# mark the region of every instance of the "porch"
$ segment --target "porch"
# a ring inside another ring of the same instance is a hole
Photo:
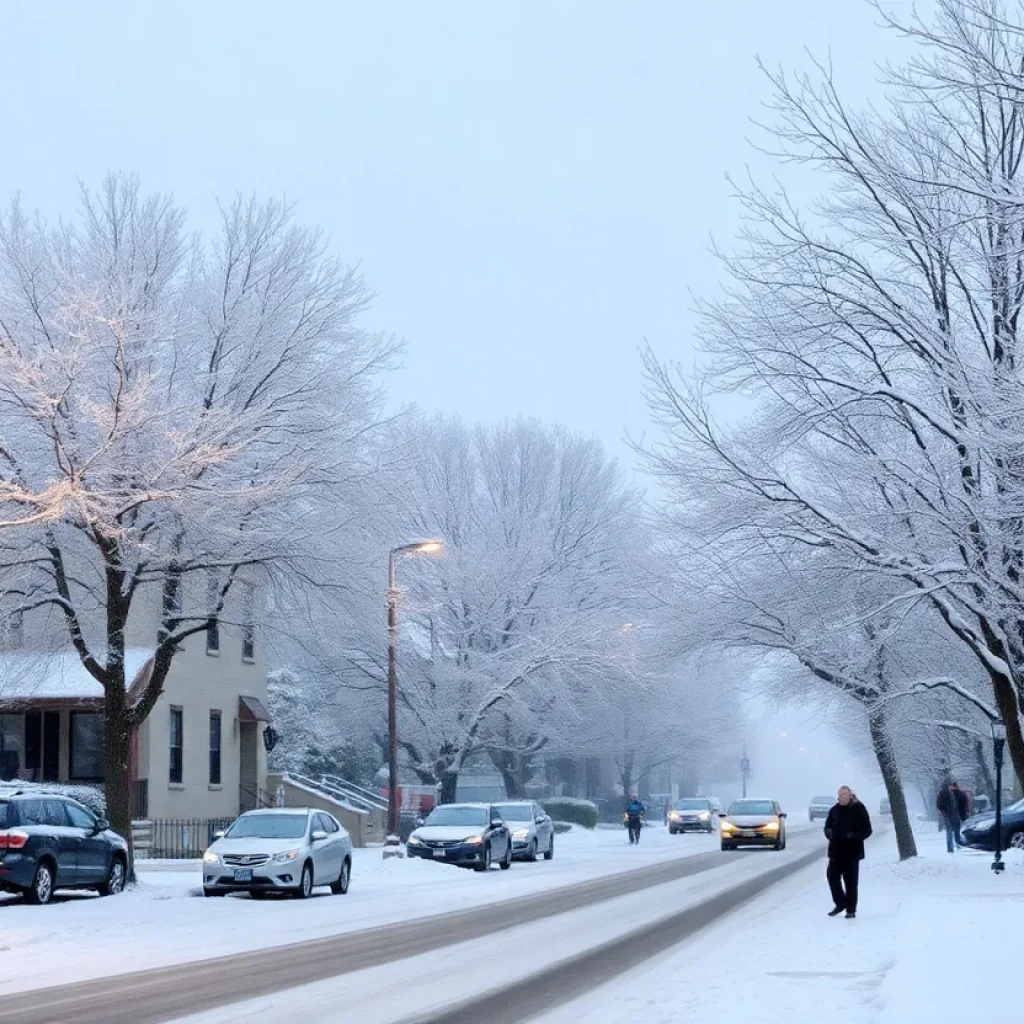
[[[68,707],[55,703],[18,710],[6,709],[0,714],[0,781],[19,780],[37,782],[97,784],[104,782],[103,751],[104,723],[100,701],[95,708],[88,701],[76,701]]]

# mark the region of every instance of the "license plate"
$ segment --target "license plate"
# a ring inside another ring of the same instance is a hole
[[[747,838],[754,838],[758,836],[758,833],[755,831],[745,831],[741,833],[742,837]]]
[[[253,878],[253,873],[252,869],[236,869],[234,872],[234,881],[240,883],[251,882]]]

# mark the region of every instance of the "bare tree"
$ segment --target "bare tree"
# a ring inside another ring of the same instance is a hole
[[[13,490],[61,497],[38,522],[3,532],[0,572],[17,572],[18,611],[44,629],[57,611],[61,634],[104,690],[104,756],[109,816],[116,830],[130,835],[129,738],[157,702],[179,646],[229,614],[235,581],[315,583],[330,575],[327,543],[345,513],[345,484],[365,472],[367,435],[378,418],[380,376],[395,350],[391,339],[364,331],[359,320],[371,297],[357,272],[331,255],[319,231],[296,226],[288,204],[237,199],[222,210],[219,229],[210,245],[187,233],[185,213],[167,196],[143,194],[134,177],[110,176],[97,195],[83,189],[77,218],[52,227],[13,205],[0,222],[0,518],[11,508]],[[131,622],[152,620],[152,671],[134,703],[126,696],[125,645]]]

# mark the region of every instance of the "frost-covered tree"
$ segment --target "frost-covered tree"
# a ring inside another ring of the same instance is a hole
[[[1021,5],[987,0],[936,0],[934,20],[901,27],[921,44],[906,65],[892,70],[889,105],[860,112],[844,103],[827,66],[795,76],[772,74],[767,147],[785,162],[820,171],[825,188],[818,201],[800,210],[781,188],[739,187],[747,223],[737,249],[721,258],[731,280],[724,298],[703,304],[700,334],[707,357],[695,378],[647,358],[651,404],[665,434],[650,450],[651,463],[681,507],[699,491],[717,490],[728,513],[719,530],[755,551],[777,544],[818,553],[837,577],[871,578],[887,613],[899,619],[918,606],[928,607],[952,645],[967,651],[990,685],[989,704],[1007,723],[1009,753],[1018,778],[1024,778],[1024,582],[1024,429],[1019,328],[1024,291],[1024,182],[1021,171],[1024,148],[1024,12]],[[722,396],[744,393],[751,414],[741,422],[719,423]]]
[[[0,570],[7,614],[56,627],[105,692],[105,771],[109,817],[117,831],[130,835],[129,756],[130,732],[144,721],[159,696],[180,643],[223,617],[238,579],[300,587],[329,583],[338,572],[336,532],[348,515],[346,487],[368,471],[367,435],[378,418],[380,373],[389,363],[394,345],[360,326],[370,296],[358,273],[332,255],[319,231],[295,225],[289,205],[238,199],[222,209],[219,228],[208,242],[188,231],[185,214],[169,196],[145,195],[132,177],[110,176],[97,194],[83,189],[77,216],[50,224],[14,204],[0,219],[0,521],[39,512],[36,522],[0,531]],[[125,687],[125,646],[130,620],[141,614],[153,620],[154,668],[136,704],[128,704]],[[49,495],[55,500],[25,504],[23,495]]]

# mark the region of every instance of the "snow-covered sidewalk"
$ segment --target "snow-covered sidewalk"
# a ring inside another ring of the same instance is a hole
[[[1011,853],[1006,872],[998,878],[990,870],[992,855],[961,851],[951,857],[935,833],[918,835],[920,857],[899,865],[891,833],[871,847],[862,875],[861,903],[857,921],[826,917],[831,904],[824,879],[824,863],[769,891],[741,915],[730,915],[720,924],[650,962],[643,971],[631,973],[628,987],[617,980],[543,1017],[544,1024],[572,1024],[580,1020],[599,1020],[604,1024],[675,1024],[716,1024],[725,1018],[768,1024],[840,1019],[845,1024],[927,1024],[977,1019],[980,994],[993,999],[1017,970],[1024,894],[1024,857]]]
[[[140,888],[111,899],[70,893],[44,908],[26,906],[16,897],[0,897],[0,994],[307,940],[510,899],[665,860],[717,850],[717,836],[669,836],[664,829],[647,829],[640,846],[630,847],[624,830],[575,831],[557,837],[555,860],[533,864],[515,863],[509,872],[493,871],[486,875],[422,861],[383,860],[380,849],[356,849],[351,892],[342,898],[323,890],[308,902],[285,900],[256,902],[242,896],[213,901],[201,898],[199,863],[190,864],[185,871],[173,871],[173,865],[157,864],[150,870],[140,861]]]

